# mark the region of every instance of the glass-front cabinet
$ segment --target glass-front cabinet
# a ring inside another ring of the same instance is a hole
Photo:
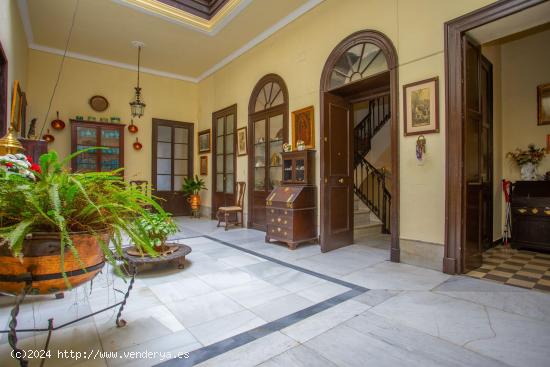
[[[315,169],[314,164],[315,154],[315,150],[304,150],[302,151],[282,152],[283,170],[283,185],[315,185]]]
[[[81,172],[100,171],[105,172],[115,170],[124,166],[124,125],[94,122],[71,120],[71,150],[73,153],[94,147],[101,147],[105,149],[97,150],[93,149],[79,155],[71,163],[73,172]]]

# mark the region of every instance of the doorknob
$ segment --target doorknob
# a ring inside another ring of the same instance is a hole
[[[342,178],[341,178],[337,181],[341,184],[345,183],[344,182],[344,179]]]

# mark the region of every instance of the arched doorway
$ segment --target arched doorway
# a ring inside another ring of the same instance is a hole
[[[321,127],[320,201],[321,219],[321,248],[324,252],[353,243],[353,199],[363,182],[357,185],[357,166],[359,161],[357,152],[354,153],[354,146],[359,146],[367,135],[372,138],[377,127],[371,122],[360,134],[350,116],[351,102],[369,98],[375,98],[382,94],[387,95],[389,99],[377,113],[377,121],[390,124],[391,174],[389,189],[386,195],[384,190],[378,189],[377,197],[382,199],[378,204],[379,215],[387,216],[388,230],[391,234],[390,259],[398,263],[400,257],[398,213],[399,206],[398,119],[398,94],[397,53],[391,41],[381,32],[370,30],[364,30],[352,34],[339,43],[330,54],[323,69],[320,85]],[[377,174],[372,173],[373,180],[379,180]],[[389,201],[383,197],[389,196]]]
[[[249,148],[248,171],[248,227],[265,231],[266,219],[265,203],[268,194],[276,187],[280,185],[282,174],[282,166],[273,163],[272,156],[282,153],[282,145],[288,141],[288,93],[286,85],[281,77],[275,74],[268,74],[260,79],[253,90],[250,98],[249,106],[248,143]]]

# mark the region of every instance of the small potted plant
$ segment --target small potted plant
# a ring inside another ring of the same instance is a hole
[[[200,190],[207,190],[206,186],[203,180],[199,178],[196,174],[195,177],[187,177],[185,178],[182,186],[182,190],[185,194],[189,195],[188,202],[189,202],[194,215],[197,215],[200,211],[201,202],[200,197]]]
[[[138,221],[140,227],[144,230],[151,241],[154,250],[161,255],[169,250],[169,247],[166,242],[168,237],[178,231],[178,228],[168,213],[160,213],[152,213],[142,216]]]
[[[507,153],[507,156],[516,162],[520,169],[521,179],[525,181],[531,181],[536,179],[536,170],[539,163],[541,162],[545,155],[545,148],[538,148],[533,144],[529,144],[527,150],[517,149],[513,152]]]

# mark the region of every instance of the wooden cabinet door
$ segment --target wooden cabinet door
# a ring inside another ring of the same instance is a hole
[[[212,137],[213,135],[213,147],[212,151],[213,157],[213,166],[212,195],[213,199],[212,206],[212,219],[216,218],[217,209],[221,206],[231,206],[235,204],[234,190],[235,192],[236,169],[236,105],[214,113],[213,118]]]
[[[187,215],[191,214],[190,204],[187,201],[187,196],[181,191],[184,178],[193,176],[193,145],[194,129],[191,123],[153,119],[152,164],[152,184],[155,196],[159,198],[159,204],[167,211],[176,216]]]
[[[325,252],[348,245],[353,244],[353,160],[351,156],[353,152],[353,123],[350,117],[350,105],[345,99],[329,93],[324,94],[324,123],[321,144],[325,145],[324,156],[321,162],[323,175],[322,180],[322,209],[321,216],[323,223],[321,237],[321,251]]]
[[[465,237],[463,259],[463,270],[467,272],[481,266],[483,249],[488,246],[487,242],[492,240],[492,151],[492,125],[490,114],[492,99],[489,95],[491,81],[492,77],[487,67],[482,66],[489,61],[483,61],[480,46],[465,36],[463,48],[465,61],[464,99],[465,103],[464,130],[464,172],[466,193],[465,208],[466,215],[465,224]]]

